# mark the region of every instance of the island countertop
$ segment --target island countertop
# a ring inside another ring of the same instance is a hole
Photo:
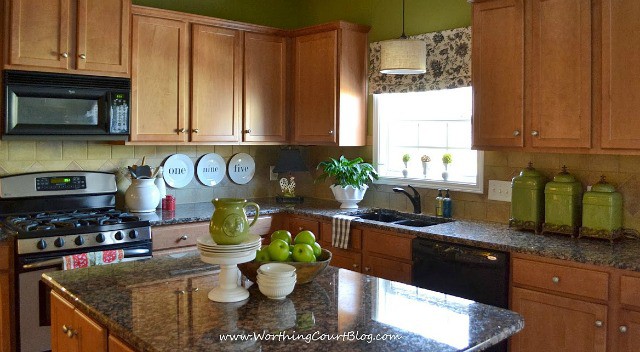
[[[298,286],[286,299],[279,301],[266,298],[254,284],[249,287],[250,299],[236,303],[217,303],[207,299],[207,293],[217,283],[218,267],[201,262],[195,250],[177,258],[168,256],[139,261],[43,274],[43,281],[88,316],[139,351],[382,351],[392,350],[413,351],[443,351],[480,350],[514,334],[523,328],[523,319],[517,313],[439,293],[332,267],[328,268],[311,283]],[[225,335],[252,337],[245,341],[224,341]],[[266,334],[256,339],[253,334]]]

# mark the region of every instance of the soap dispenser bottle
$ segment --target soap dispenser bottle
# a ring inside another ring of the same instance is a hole
[[[436,198],[436,204],[435,215],[438,217],[442,217],[443,215],[443,200],[442,189],[438,189],[438,194]]]
[[[450,189],[446,189],[446,193],[443,199],[442,213],[444,218],[451,218],[452,216],[452,201],[450,197],[449,190]]]

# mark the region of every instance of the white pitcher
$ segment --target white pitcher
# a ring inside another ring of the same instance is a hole
[[[130,212],[154,212],[160,200],[160,192],[154,183],[154,179],[148,178],[150,179],[132,179],[131,185],[127,190],[125,194],[125,203]]]

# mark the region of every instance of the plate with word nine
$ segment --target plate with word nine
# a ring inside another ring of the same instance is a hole
[[[196,167],[196,174],[198,179],[203,185],[211,187],[215,186],[221,182],[226,172],[226,164],[223,158],[219,155],[215,153],[209,153],[202,156],[198,161]]]

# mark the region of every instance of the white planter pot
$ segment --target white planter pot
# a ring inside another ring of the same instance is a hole
[[[363,199],[365,193],[368,188],[368,185],[364,185],[359,189],[349,186],[345,187],[333,185],[329,187],[332,191],[336,200],[341,203],[340,208],[347,209],[357,209],[358,207],[357,203]]]
[[[160,199],[160,192],[154,183],[154,179],[133,179],[131,184],[125,194],[125,203],[130,212],[155,212],[156,208]]]

